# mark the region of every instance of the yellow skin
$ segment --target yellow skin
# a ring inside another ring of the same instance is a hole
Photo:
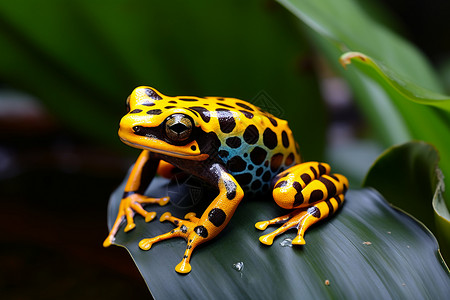
[[[133,168],[126,185],[116,221],[104,243],[105,247],[111,245],[122,221],[126,219],[125,232],[135,228],[134,213],[142,215],[148,223],[155,218],[156,213],[146,211],[141,204],[157,203],[162,206],[168,203],[169,197],[151,198],[142,195],[156,173],[170,178],[175,170],[189,173],[202,179],[219,190],[218,194],[199,219],[192,213],[188,213],[184,219],[175,218],[169,212],[162,215],[159,221],[170,221],[178,227],[168,233],[143,240],[138,244],[141,249],[148,251],[155,242],[175,237],[183,237],[188,243],[182,260],[174,269],[180,273],[188,273],[192,270],[189,261],[195,247],[217,236],[228,223],[245,194],[265,193],[272,189],[275,202],[281,207],[294,210],[289,214],[266,221],[256,223],[256,229],[264,230],[270,225],[285,223],[280,228],[259,238],[263,244],[271,245],[275,237],[291,228],[298,228],[298,233],[292,244],[305,245],[304,234],[308,227],[334,213],[342,204],[349,183],[344,176],[330,173],[330,166],[324,163],[312,162],[301,163],[298,146],[286,121],[279,119],[247,102],[233,98],[183,96],[179,97],[166,96],[151,87],[137,87],[127,99],[128,112],[120,122],[119,136],[124,143],[143,150]]]

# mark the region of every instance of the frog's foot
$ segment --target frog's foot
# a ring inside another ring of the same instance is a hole
[[[281,227],[268,234],[264,235],[259,238],[260,242],[266,245],[272,245],[275,237],[294,227],[298,229],[297,236],[292,240],[292,244],[297,245],[304,245],[305,243],[304,236],[305,232],[310,226],[327,217],[337,210],[344,200],[344,194],[340,194],[328,200],[318,202],[305,210],[304,208],[294,210],[294,211],[286,215],[269,220],[256,223],[255,227],[260,230],[265,230],[270,225],[284,223]]]
[[[156,212],[149,212],[145,210],[142,206],[142,204],[158,204],[162,206],[167,204],[169,200],[169,197],[155,198],[148,197],[135,193],[134,193],[122,199],[116,219],[114,224],[110,231],[108,236],[103,243],[103,246],[106,247],[110,246],[113,242],[116,234],[123,220],[125,219],[127,220],[127,224],[123,231],[127,232],[135,228],[135,225],[133,217],[135,212],[139,214],[144,217],[146,222],[152,221],[156,216]]]
[[[185,220],[174,217],[168,212],[165,212],[160,218],[160,222],[169,221],[176,225],[177,227],[169,232],[155,237],[154,238],[144,239],[139,242],[139,247],[143,250],[149,250],[153,244],[163,240],[179,237],[184,238],[187,242],[187,247],[182,260],[176,267],[175,270],[179,273],[185,274],[191,272],[191,267],[189,262],[193,251],[196,246],[207,240],[207,232],[205,236],[206,229],[201,223],[199,218],[195,217],[195,213],[189,213],[185,215]]]

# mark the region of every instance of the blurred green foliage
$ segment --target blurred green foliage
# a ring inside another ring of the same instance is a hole
[[[17,0],[0,2],[0,80],[10,85],[38,96],[61,121],[98,141],[119,144],[116,132],[120,118],[125,112],[125,99],[137,85],[150,85],[168,95],[228,96],[252,101],[262,90],[279,109],[278,116],[289,120],[306,159],[321,159],[324,148],[326,121],[324,105],[320,99],[317,81],[308,64],[312,55],[308,45],[298,32],[294,21],[286,11],[274,3],[263,1],[227,1],[215,2],[203,0],[192,2],[176,0],[164,1],[117,0],[108,2],[87,0],[71,1],[56,0],[40,1]],[[307,129],[309,124],[314,124],[313,130]]]

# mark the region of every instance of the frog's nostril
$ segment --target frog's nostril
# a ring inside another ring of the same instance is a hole
[[[142,126],[135,126],[132,128],[135,133],[138,133],[142,130]]]
[[[135,135],[150,137],[153,137],[153,135],[151,131],[151,128],[149,128],[142,126],[136,125],[138,126],[133,126],[132,129],[133,130]]]

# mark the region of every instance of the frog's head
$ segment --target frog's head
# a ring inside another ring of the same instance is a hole
[[[198,138],[201,131],[197,114],[179,104],[177,98],[164,95],[153,88],[147,87],[137,87],[127,99],[127,107],[128,113],[121,119],[119,133],[120,139],[125,143],[131,146],[174,157],[192,160],[203,160],[207,158],[208,154],[202,153]]]

